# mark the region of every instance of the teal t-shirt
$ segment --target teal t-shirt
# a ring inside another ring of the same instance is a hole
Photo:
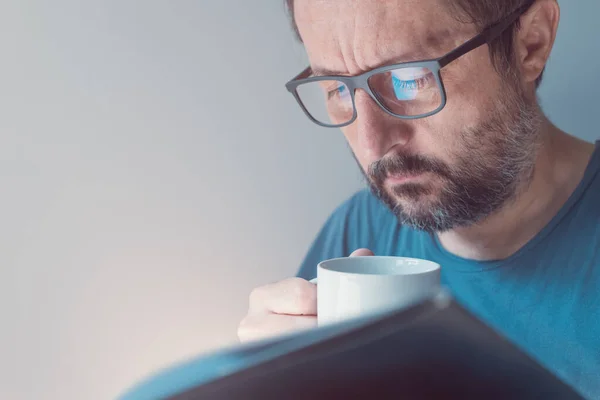
[[[600,399],[600,140],[583,179],[571,197],[549,224],[534,238],[515,254],[505,260],[481,262],[460,258],[446,251],[434,235],[402,226],[391,212],[366,190],[358,193],[338,208],[330,217],[312,245],[297,275],[308,280],[316,277],[316,265],[322,260],[347,256],[357,248],[369,248],[377,255],[402,256],[432,260],[442,265],[442,280],[460,303],[489,325],[499,331],[543,365],[587,397]]]

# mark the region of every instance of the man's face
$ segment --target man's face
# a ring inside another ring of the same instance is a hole
[[[447,106],[435,116],[414,120],[403,120],[387,115],[362,89],[356,92],[357,121],[342,130],[374,193],[393,210],[402,222],[423,230],[440,232],[476,223],[500,208],[515,197],[520,189],[528,183],[533,172],[538,131],[541,119],[533,88],[525,88],[516,73],[500,76],[491,63],[488,46],[482,46],[446,66],[441,73],[447,95]],[[458,23],[440,0],[301,0],[295,2],[296,21],[313,69],[324,69],[340,75],[357,75],[382,65],[441,57],[478,33],[473,25]]]

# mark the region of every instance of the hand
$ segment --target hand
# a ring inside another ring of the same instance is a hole
[[[317,327],[317,289],[316,285],[300,278],[291,278],[276,283],[267,285],[254,289],[251,294],[248,314],[241,322],[238,328],[238,338],[243,342],[268,338],[287,333]],[[365,249],[359,249],[352,253],[351,256],[373,256],[372,251]]]

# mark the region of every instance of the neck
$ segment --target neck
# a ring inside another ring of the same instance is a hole
[[[595,146],[567,134],[545,120],[542,125],[541,144],[537,155],[533,177],[525,187],[520,188],[518,196],[500,210],[474,225],[460,228],[438,234],[441,243],[446,250],[463,258],[475,260],[497,260],[504,259],[515,253],[534,237],[551,221],[575,190],[582,179]]]

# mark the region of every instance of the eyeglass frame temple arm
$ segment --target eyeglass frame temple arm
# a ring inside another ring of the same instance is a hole
[[[530,0],[524,5],[516,10],[504,20],[485,29],[483,32],[447,54],[438,59],[441,68],[442,68],[469,52],[479,47],[496,39],[521,17],[533,4],[537,0]]]

